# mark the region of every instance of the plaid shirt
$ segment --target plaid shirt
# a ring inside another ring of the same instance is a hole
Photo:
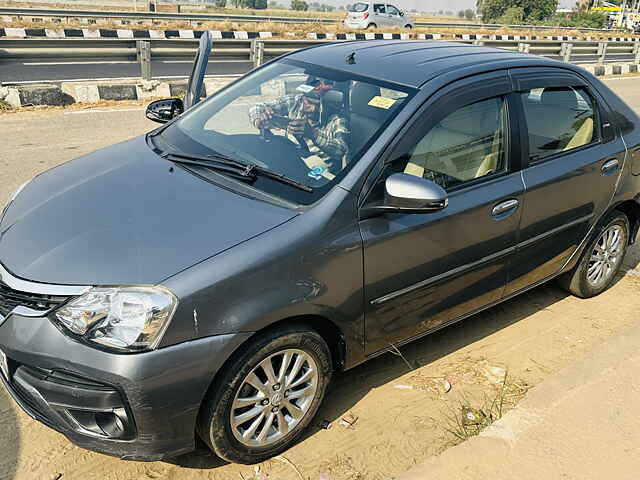
[[[319,126],[316,137],[311,139],[318,148],[319,148],[326,154],[335,159],[342,159],[348,152],[348,143],[347,139],[349,132],[345,118],[337,114],[332,114],[324,126]],[[304,119],[305,115],[303,107],[303,94],[289,94],[276,99],[270,102],[260,103],[251,108],[248,115],[256,128],[259,121],[263,116],[266,109],[269,108],[277,115],[286,116],[292,120],[300,119]]]

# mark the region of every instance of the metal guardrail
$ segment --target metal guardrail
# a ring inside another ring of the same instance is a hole
[[[69,20],[81,19],[92,20],[94,24],[98,19],[128,21],[136,20],[149,22],[164,20],[191,22],[218,21],[247,22],[268,22],[298,24],[302,23],[325,24],[343,23],[341,19],[332,19],[324,17],[294,17],[247,15],[216,14],[180,13],[113,11],[78,10],[44,9],[28,9],[22,8],[0,7],[0,15],[9,15],[21,19],[33,17],[42,18],[55,18]],[[619,33],[619,30],[609,30],[585,28],[561,27],[554,27],[535,25],[509,25],[487,24],[416,22],[416,26],[420,27],[443,28],[459,28],[496,30],[504,27],[527,30],[547,30],[551,28],[555,30],[578,30],[582,32],[594,32]]]
[[[0,61],[16,61],[54,58],[58,61],[84,59],[135,59],[140,62],[142,77],[146,79],[152,78],[151,64],[152,60],[162,60],[191,58],[197,53],[198,41],[179,39],[173,40],[69,39],[8,39],[0,41]],[[580,63],[586,58],[593,59],[599,64],[604,64],[607,60],[611,60],[640,63],[640,42],[577,42],[531,41],[524,42],[497,40],[459,40],[460,43],[476,44],[556,58],[567,62]],[[299,49],[329,42],[325,40],[216,40],[211,59],[217,61],[252,63],[256,67],[268,60]]]

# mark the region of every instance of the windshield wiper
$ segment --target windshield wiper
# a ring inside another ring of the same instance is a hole
[[[218,154],[205,156],[170,152],[165,152],[160,156],[177,163],[200,166],[214,169],[218,171],[227,173],[240,179],[246,181],[254,182],[257,175],[261,175],[310,193],[314,191],[312,188],[280,174],[275,173],[254,164],[248,164],[241,162],[235,160],[222,154]]]

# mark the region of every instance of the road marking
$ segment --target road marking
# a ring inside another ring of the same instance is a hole
[[[134,64],[139,62],[133,61],[77,61],[75,62],[23,62],[23,65],[28,66],[50,66],[73,65],[98,65],[103,64],[107,65],[120,64]]]
[[[64,115],[84,114],[97,113],[125,112],[128,111],[144,111],[146,108],[123,108],[121,109],[99,109],[83,110],[64,112]]]

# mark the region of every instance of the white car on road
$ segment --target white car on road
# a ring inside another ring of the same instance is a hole
[[[382,3],[358,2],[350,7],[344,22],[347,27],[357,29],[364,29],[380,27],[414,28],[415,23],[413,18],[392,4]]]

